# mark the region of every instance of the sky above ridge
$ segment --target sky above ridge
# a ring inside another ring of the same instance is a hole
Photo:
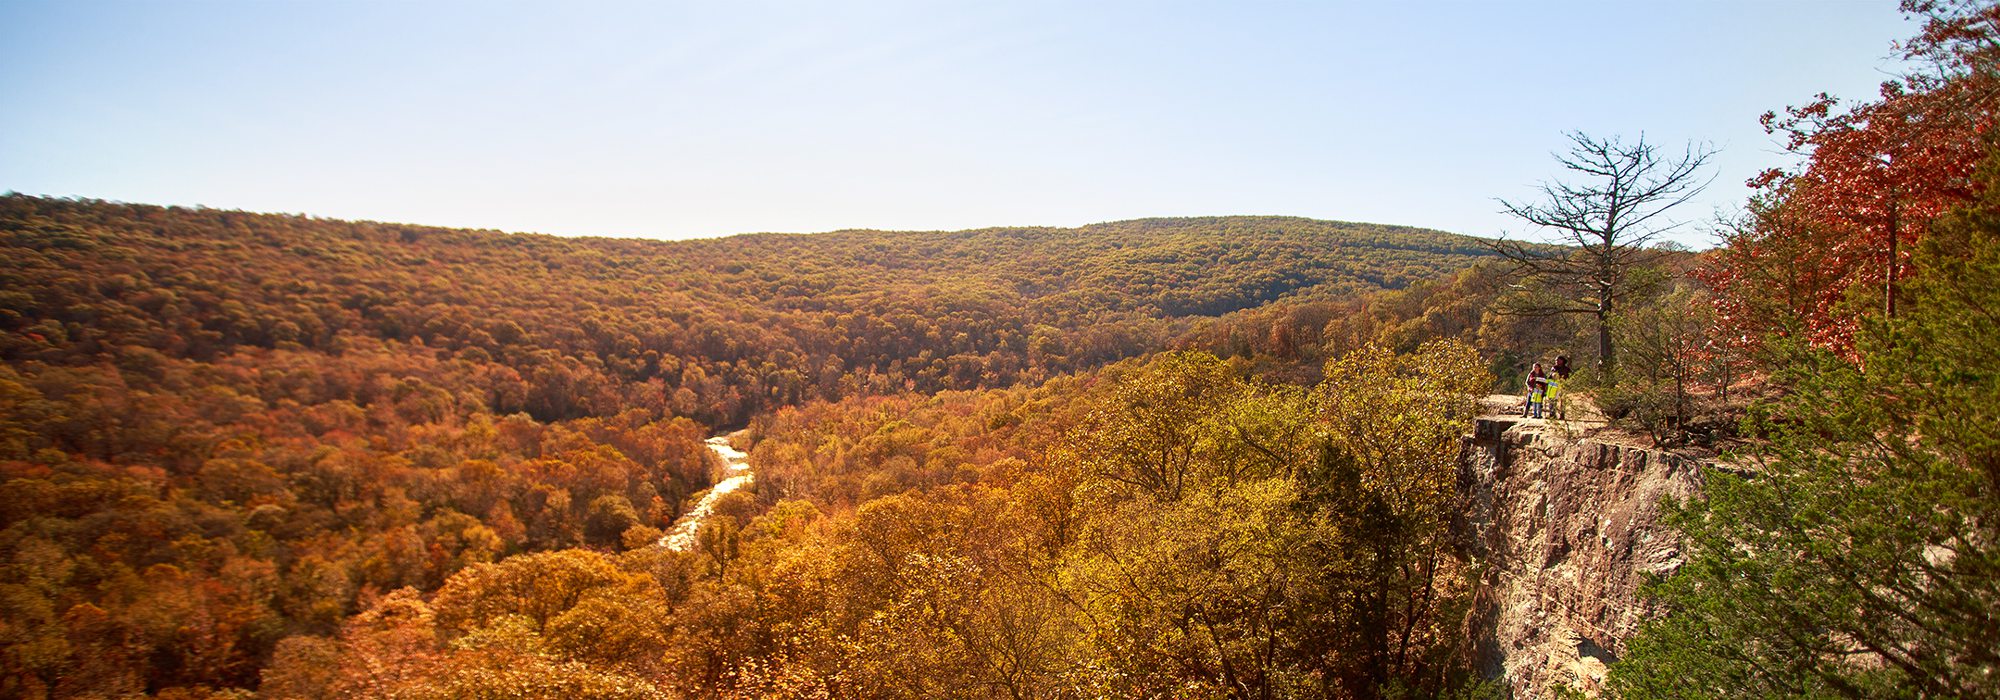
[[[1497,198],[1532,198],[1535,184],[1559,174],[1550,156],[1570,129],[1679,146],[1698,140],[1719,147],[1711,189],[1682,213],[1693,221],[1743,201],[1751,174],[1790,162],[1757,117],[1822,92],[1868,99],[1893,68],[1890,43],[1914,32],[1890,0],[1771,2],[985,2],[310,2],[0,1],[0,191],[565,234],[682,238],[747,232],[1059,226],[1153,216],[1271,214],[1421,226],[1477,235],[1535,235],[1500,213]],[[1693,225],[1674,235],[1700,248],[1710,239]]]

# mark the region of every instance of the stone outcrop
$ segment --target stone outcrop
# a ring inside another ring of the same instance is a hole
[[[1661,525],[1663,497],[1685,498],[1699,491],[1707,464],[1655,449],[1623,444],[1613,437],[1585,436],[1572,424],[1508,417],[1484,417],[1464,446],[1459,485],[1470,504],[1456,528],[1478,579],[1472,625],[1478,660],[1485,673],[1511,687],[1516,698],[1550,697],[1563,684],[1592,696],[1602,687],[1606,666],[1625,651],[1625,643],[1651,611],[1637,594],[1648,574],[1669,572],[1682,564],[1676,536]]]

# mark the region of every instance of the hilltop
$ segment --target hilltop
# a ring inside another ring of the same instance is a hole
[[[636,402],[617,387],[658,380],[674,412],[714,424],[736,424],[771,406],[870,392],[1003,386],[1097,365],[1160,347],[1192,319],[1225,314],[1283,299],[1335,298],[1403,286],[1467,266],[1486,253],[1474,238],[1421,229],[1279,217],[1143,219],[1074,228],[1002,228],[952,232],[843,231],[821,234],[761,234],[688,241],[574,238],[12,195],[0,201],[0,243],[12,262],[0,311],[0,359],[73,365],[133,346],[205,362],[246,347],[331,352],[360,339],[410,343],[512,368],[528,381],[518,397],[496,397],[491,409],[549,420],[614,413]]]

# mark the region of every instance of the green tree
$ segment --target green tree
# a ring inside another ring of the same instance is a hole
[[[1214,448],[1221,410],[1246,389],[1224,363],[1205,353],[1167,353],[1156,358],[1128,376],[1120,377],[1111,395],[1095,410],[1086,429],[1080,432],[1083,445],[1078,449],[1093,475],[1137,489],[1160,501],[1179,500],[1190,479],[1202,478],[1206,452]]]
[[[1491,383],[1476,352],[1459,341],[1428,343],[1409,355],[1367,346],[1327,365],[1325,381],[1312,393],[1243,380],[1213,356],[1193,352],[1163,355],[1119,378],[1072,448],[1086,478],[1076,491],[1084,517],[1058,577],[1064,598],[1077,602],[1090,656],[1074,674],[1093,694],[1121,696],[1228,697],[1378,697],[1398,687],[1429,695],[1451,690],[1469,675],[1455,654],[1459,632],[1453,611],[1465,594],[1463,570],[1451,555],[1446,520],[1456,509],[1456,450],[1474,411],[1473,397]]]
[[[1648,431],[1656,444],[1674,442],[1688,435],[1691,423],[1698,417],[1697,388],[1718,385],[1727,380],[1714,356],[1727,350],[1717,343],[1712,302],[1707,293],[1685,282],[1659,297],[1636,305],[1614,324],[1614,333],[1624,354],[1617,371],[1617,381],[1598,387],[1592,399],[1611,419],[1631,422]]]
[[[1990,160],[1981,201],[1938,219],[1920,245],[1901,318],[1872,318],[1859,338],[1859,365],[1823,350],[1795,350],[1777,379],[1789,392],[1764,412],[1757,426],[1769,445],[1750,454],[1751,476],[1714,474],[1703,499],[1681,505],[1668,521],[1683,533],[1689,562],[1651,590],[1671,613],[1645,627],[1612,673],[1612,685],[1627,697],[2000,697],[2000,538],[2000,283],[2000,189]]]
[[[1492,382],[1474,349],[1458,341],[1434,341],[1405,356],[1370,345],[1326,366],[1326,380],[1315,392],[1321,441],[1315,466],[1302,476],[1302,508],[1335,536],[1317,563],[1319,575],[1302,603],[1313,612],[1313,623],[1300,631],[1306,653],[1337,660],[1324,676],[1328,696],[1373,698],[1395,687],[1434,696],[1465,682],[1467,669],[1456,647],[1463,615],[1452,614],[1467,592],[1463,572],[1451,555],[1448,519],[1459,510],[1456,488],[1459,445],[1476,412],[1475,399]]]

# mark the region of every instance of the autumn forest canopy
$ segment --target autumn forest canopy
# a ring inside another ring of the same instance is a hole
[[[1820,98],[1764,117],[1795,160],[1752,181],[1740,212],[1717,222],[1675,207],[1707,183],[1704,147],[1576,132],[1538,200],[1505,203],[1535,234],[1502,242],[1410,227],[1279,217],[1160,218],[1061,228],[755,235],[679,242],[549,236],[8,194],[0,204],[0,697],[706,698],[1504,697],[1479,651],[1480,561],[1453,528],[1471,494],[1459,464],[1484,395],[1519,392],[1530,365],[1571,357],[1570,406],[1610,435],[1735,466],[1672,510],[1687,562],[1646,589],[1658,613],[1625,648],[1602,692],[1625,697],[2000,697],[2000,235],[2000,163],[1991,126],[2000,101],[2000,8],[1909,1],[1924,29],[1897,49],[1910,70],[1863,99]],[[706,439],[725,433],[749,454],[755,481],[705,501],[724,474]],[[1721,245],[1696,254],[1655,238],[1685,224],[1711,227]],[[691,547],[661,547],[662,537],[700,502],[708,505]]]

